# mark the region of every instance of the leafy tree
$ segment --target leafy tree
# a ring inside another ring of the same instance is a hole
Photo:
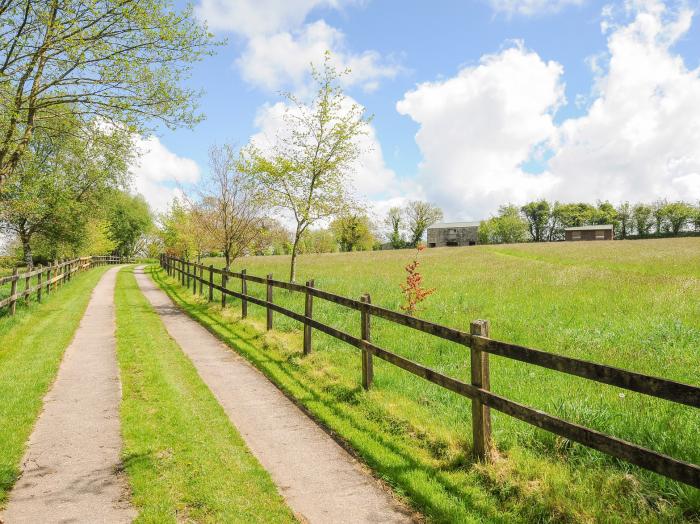
[[[266,201],[260,181],[244,163],[231,145],[210,147],[209,156],[210,171],[199,188],[200,201],[193,206],[195,222],[201,224],[202,233],[207,231],[214,244],[221,250],[225,259],[225,268],[228,270],[235,259],[252,249],[262,230]]]
[[[700,232],[700,202],[698,202],[698,203],[695,207],[693,215],[691,219],[695,232]]]
[[[291,251],[291,233],[277,220],[267,217],[262,221],[260,234],[255,243],[254,252],[258,255],[272,255],[289,254]]]
[[[527,221],[531,239],[536,242],[545,241],[547,229],[550,222],[552,209],[548,201],[542,198],[541,200],[528,203],[520,208]]]
[[[618,230],[616,235],[623,239],[627,238],[633,229],[633,209],[628,202],[624,202],[616,209],[618,220]]]
[[[692,218],[695,211],[691,205],[683,202],[675,202],[671,203],[667,203],[661,208],[660,212],[670,231],[674,235],[678,235],[680,232]]]
[[[499,208],[498,215],[480,223],[478,235],[480,243],[485,244],[516,243],[525,242],[528,232],[528,226],[526,221],[521,217],[519,209],[513,205],[506,205]]]
[[[666,221],[666,215],[664,209],[668,203],[666,200],[659,200],[653,203],[652,210],[652,214],[654,219],[655,227],[655,233],[659,235],[667,231],[668,229]]]
[[[389,229],[389,241],[393,249],[400,249],[406,246],[406,241],[403,232],[403,210],[399,207],[393,207],[389,209],[385,222],[386,225]]]
[[[319,221],[340,215],[351,207],[350,178],[361,150],[357,139],[366,133],[368,120],[363,107],[346,99],[339,82],[349,71],[338,73],[331,63],[330,53],[326,53],[323,69],[312,68],[312,76],[316,86],[315,97],[308,103],[291,94],[286,95],[291,107],[287,111],[284,118],[284,127],[270,151],[264,153],[251,145],[248,150],[252,168],[268,191],[267,196],[276,207],[289,213],[295,224],[293,235],[290,271],[290,281],[295,281],[298,246],[305,231]]]
[[[338,246],[335,235],[328,229],[307,229],[304,233],[299,244],[299,254],[307,254],[330,253],[338,251]]]
[[[349,213],[336,219],[330,224],[330,228],[334,235],[341,251],[347,252],[371,250],[376,241],[373,231],[373,226],[369,218],[366,215]]]
[[[160,227],[159,231],[165,251],[170,255],[179,257],[189,259],[191,254],[197,252],[197,243],[196,238],[197,230],[192,224],[192,215],[183,203],[179,199],[174,199],[171,203],[169,209],[160,216]]]
[[[119,128],[101,126],[94,122],[76,134],[75,130],[79,124],[69,112],[54,116],[54,133],[50,135],[40,130],[36,134],[13,177],[0,187],[0,228],[20,238],[25,262],[31,268],[33,264],[32,239],[40,235],[53,244],[65,242],[75,247],[81,245],[89,218],[93,218],[115,188],[124,187],[128,180],[128,166],[133,154],[133,146],[130,134]]]
[[[632,215],[637,233],[641,237],[645,237],[649,235],[652,225],[652,220],[654,213],[654,209],[648,205],[639,203],[635,205],[632,211]]]
[[[192,125],[199,119],[194,110],[195,91],[180,86],[181,80],[187,76],[191,64],[211,50],[212,38],[195,20],[189,7],[182,12],[175,12],[169,0],[3,0],[0,4],[0,95],[4,99],[0,117],[0,186],[17,170],[29,150],[37,130],[51,136],[62,131],[55,117],[57,111],[68,111],[83,123],[77,130],[96,117],[103,122],[118,123],[133,131],[144,132],[149,120],[155,118],[169,126]]]
[[[424,234],[428,227],[440,221],[443,217],[443,213],[441,209],[432,203],[417,200],[415,201],[410,201],[406,206],[404,211],[408,228],[410,232],[410,236],[409,245],[416,248],[422,239]]]
[[[615,208],[611,203],[606,201],[602,202],[599,201],[591,219],[591,225],[601,225],[612,224],[615,230],[618,228],[619,219],[617,210]]]
[[[131,195],[125,192],[118,192],[113,195],[108,214],[108,223],[109,237],[115,244],[114,253],[119,256],[131,257],[135,256],[141,246],[140,240],[148,233],[153,226],[153,222],[149,206],[141,195]]]

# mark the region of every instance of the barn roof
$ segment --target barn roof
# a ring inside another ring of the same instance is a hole
[[[613,224],[606,224],[604,225],[591,225],[576,227],[569,227],[565,228],[565,231],[576,231],[599,230],[613,230]]]
[[[432,225],[427,228],[429,229],[438,229],[453,228],[476,227],[480,226],[480,221],[476,221],[474,222],[447,222],[437,223]]]

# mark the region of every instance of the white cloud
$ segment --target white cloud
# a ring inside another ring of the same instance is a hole
[[[198,182],[200,175],[200,170],[198,165],[194,160],[176,155],[160,142],[159,137],[152,136],[145,138],[140,137],[136,139],[136,146],[141,154],[131,169],[134,179],[134,187],[136,191],[144,196],[154,211],[165,211],[173,198],[181,195],[179,184],[186,185]]]
[[[336,67],[340,70],[350,68],[351,74],[344,78],[346,85],[359,84],[368,92],[377,88],[381,79],[394,77],[399,71],[399,67],[391,63],[386,63],[376,51],[367,51],[357,54],[346,50],[345,34],[321,20],[305,25],[299,30],[260,35],[251,38],[246,49],[236,62],[245,80],[254,85],[270,90],[278,90],[283,87],[290,86],[294,89],[301,89],[308,83],[310,63],[320,64],[326,51],[330,49]]]
[[[479,220],[502,203],[534,197],[550,188],[556,182],[550,174],[531,175],[519,167],[535,153],[540,145],[552,139],[557,131],[551,115],[564,100],[563,87],[561,81],[562,67],[554,62],[545,62],[536,54],[518,44],[497,54],[483,57],[478,66],[463,68],[456,77],[441,82],[425,83],[405,95],[397,105],[397,110],[421,124],[416,139],[424,158],[420,167],[419,180],[429,198],[443,206],[449,217]]]
[[[568,199],[579,198],[621,200],[651,200],[661,197],[690,200],[700,198],[700,148],[700,69],[689,70],[679,55],[673,53],[671,47],[690,27],[692,13],[685,8],[673,13],[659,2],[634,3],[633,18],[627,25],[621,25],[611,18],[606,19],[602,29],[609,31],[608,46],[609,62],[598,74],[595,87],[596,98],[584,116],[563,122],[555,155],[550,161],[551,171],[562,179],[555,191],[556,196]]]
[[[206,21],[209,28],[215,30],[231,31],[243,36],[250,37],[265,34],[270,34],[299,27],[311,11],[317,8],[332,8],[337,9],[355,0],[202,0],[195,8],[196,15],[202,20]]]
[[[423,155],[419,178],[428,197],[443,205],[450,218],[480,219],[495,211],[500,204],[542,197],[564,200],[652,201],[658,198],[694,200],[700,197],[700,69],[689,69],[671,47],[689,30],[692,14],[688,9],[672,11],[659,2],[643,1],[626,4],[628,20],[621,24],[610,8],[604,11],[603,29],[608,35],[607,52],[590,61],[596,79],[585,114],[556,125],[551,116],[563,102],[562,67],[518,46],[482,58],[478,66],[462,69],[456,77],[443,81],[419,85],[397,104],[397,110],[421,124],[415,139]],[[522,164],[545,151],[552,155],[543,173],[535,175],[523,171]]]
[[[586,0],[489,0],[489,3],[493,10],[510,15],[519,15],[530,16],[539,14],[556,12],[570,5],[582,5]]]

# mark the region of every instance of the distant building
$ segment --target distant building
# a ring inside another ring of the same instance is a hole
[[[595,225],[565,228],[565,240],[568,241],[596,240],[613,240],[614,236],[613,225],[609,224],[604,225]]]
[[[452,223],[438,223],[431,226],[427,229],[427,241],[428,247],[465,246],[476,245],[478,241],[478,231],[480,222],[454,222]]]

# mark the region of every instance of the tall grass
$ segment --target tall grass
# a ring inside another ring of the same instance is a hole
[[[429,320],[464,329],[477,317],[491,320],[491,337],[693,384],[700,384],[700,238],[433,249],[420,255],[426,285],[437,288],[420,315]],[[480,481],[507,511],[533,497],[545,500],[542,516],[583,519],[607,510],[622,520],[682,519],[700,515],[700,492],[551,435],[506,416],[493,413],[494,438],[505,460],[480,469]],[[694,463],[700,463],[700,414],[698,410],[498,357],[491,357],[491,388],[501,395],[562,417]],[[375,417],[389,421],[404,438],[421,440],[415,449],[427,449],[435,468],[474,468],[463,451],[470,449],[470,414],[468,401],[382,362],[375,363]],[[413,255],[410,251],[379,252],[302,256],[299,263],[299,281],[313,278],[319,288],[355,298],[368,291],[374,303],[397,310],[402,300],[399,287],[404,267]],[[373,319],[373,340],[381,346],[456,377],[468,379],[468,349],[377,319]],[[354,402],[360,379],[360,359],[357,351],[330,337],[315,332],[312,365],[302,365],[304,377],[316,381],[339,401]],[[359,314],[315,299],[313,316],[322,322],[359,335]],[[236,261],[234,267],[259,276],[272,273],[281,280],[287,273],[289,257],[251,257]],[[276,314],[275,328],[290,335],[281,354],[288,355],[289,366],[299,366],[298,323]],[[275,302],[303,313],[303,296],[275,289]],[[263,320],[264,309],[249,305],[252,321]],[[264,298],[264,286],[249,283],[249,292]],[[602,493],[614,484],[620,493]],[[229,297],[233,312],[240,305]],[[603,503],[583,499],[598,496]],[[221,267],[221,260],[204,261]]]

